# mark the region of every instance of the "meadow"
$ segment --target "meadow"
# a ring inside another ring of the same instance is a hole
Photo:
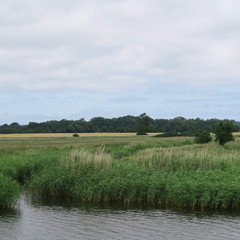
[[[168,206],[197,209],[238,209],[240,205],[240,139],[237,134],[234,142],[230,142],[223,146],[219,146],[214,142],[207,144],[194,144],[193,138],[189,137],[155,138],[149,136],[137,136],[133,134],[80,134],[80,138],[74,138],[70,135],[45,135],[40,134],[22,135],[0,135],[0,207],[12,207],[21,193],[26,192],[38,197],[50,199],[60,199],[64,198],[70,201],[115,202],[145,204],[155,206]]]

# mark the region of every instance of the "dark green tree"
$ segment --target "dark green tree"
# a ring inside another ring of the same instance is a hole
[[[137,118],[136,123],[136,128],[135,126],[137,134],[138,135],[146,135],[147,133],[147,131],[149,131],[151,119],[150,117],[145,114],[147,113],[144,113],[142,114]]]
[[[234,141],[234,136],[233,138],[232,131],[233,133],[236,129],[236,126],[234,122],[230,121],[220,121],[216,127],[215,128],[214,132],[216,139],[219,143],[219,145],[223,146],[226,143],[230,141]]]
[[[140,124],[142,120],[138,120],[145,117],[143,113],[142,116],[137,116],[139,117],[129,115],[122,117],[114,118],[110,119],[101,117],[96,117],[87,122],[85,119],[75,120],[69,120],[63,119],[59,121],[55,120],[48,121],[39,123],[37,122],[30,122],[26,125],[20,125],[16,122],[9,125],[7,124],[0,126],[0,133],[4,134],[11,133],[57,133],[72,132],[70,133],[79,132],[135,132],[136,130],[141,134],[146,134],[146,132],[175,132],[179,133],[179,136],[188,132],[194,133],[197,130],[205,130],[209,132],[213,132],[215,127],[220,121],[217,119],[212,119],[204,120],[199,118],[193,119],[186,119],[183,117],[177,117],[173,119],[153,119],[148,117],[148,118],[144,120],[149,120],[149,124],[146,130],[141,133],[141,129],[145,130]],[[228,121],[236,123],[237,128],[235,131],[240,131],[240,122],[236,122],[231,120],[223,120]],[[138,128],[135,127],[139,124]]]
[[[200,131],[199,131],[195,133],[195,137],[194,141],[199,144],[204,143],[206,143],[211,142],[212,138],[209,132],[207,131],[202,131],[204,130]]]

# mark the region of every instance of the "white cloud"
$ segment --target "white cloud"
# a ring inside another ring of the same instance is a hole
[[[37,90],[73,88],[107,92],[128,90],[134,89],[134,86],[145,86],[151,84],[150,79],[156,79],[160,82],[167,82],[197,85],[236,84],[240,76],[239,67],[240,62],[239,55],[240,50],[239,41],[239,24],[240,2],[236,0],[217,0],[207,1],[185,0],[181,1],[171,0],[138,0],[68,1],[64,0],[54,1],[39,0],[33,1],[24,0],[24,1],[11,0],[0,3],[0,29],[1,33],[0,46],[0,89],[10,87],[20,89]]]

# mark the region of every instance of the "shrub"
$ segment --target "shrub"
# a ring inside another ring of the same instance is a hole
[[[79,134],[75,133],[74,135],[73,133],[73,137],[80,137]]]
[[[207,131],[200,131],[196,133],[195,136],[195,137],[194,141],[199,144],[204,143],[206,143],[211,142],[212,138],[209,132]]]
[[[163,132],[165,133],[155,135],[154,137],[179,137],[183,136],[181,137],[185,136],[187,137],[188,136],[194,136],[194,133],[189,131],[185,131],[181,132]]]
[[[177,132],[166,132],[164,133],[155,135],[154,137],[174,137],[179,136],[179,133]]]
[[[232,133],[234,130],[235,132],[236,127],[234,123],[229,121],[220,121],[218,125],[216,127],[214,132],[216,139],[214,139],[220,143],[218,144],[223,146],[226,142],[233,141],[234,141],[234,139]]]

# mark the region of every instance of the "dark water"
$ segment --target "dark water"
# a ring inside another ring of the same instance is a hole
[[[0,211],[0,239],[3,240],[49,240],[102,239],[106,240],[125,239],[135,240],[146,239],[182,239],[186,240],[191,239],[240,239],[240,212],[203,212],[179,211],[167,209],[151,209],[136,207],[132,207],[81,204],[75,205],[64,202],[56,204],[30,200],[25,195],[19,203],[16,210]]]

